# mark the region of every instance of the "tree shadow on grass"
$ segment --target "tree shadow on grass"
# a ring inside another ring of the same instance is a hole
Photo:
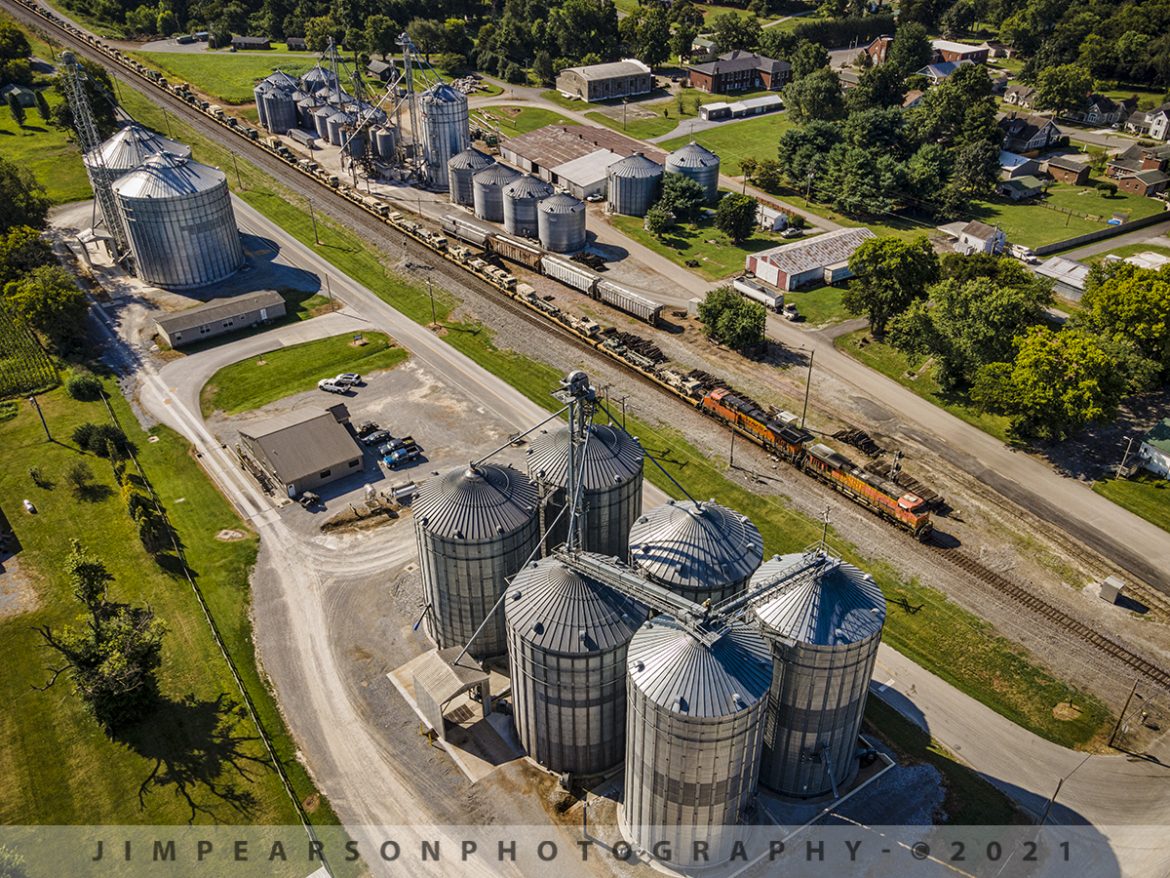
[[[180,700],[162,698],[151,714],[135,725],[115,732],[113,737],[154,765],[137,791],[140,807],[144,811],[149,794],[160,789],[169,791],[183,799],[189,809],[188,822],[193,822],[199,814],[219,822],[225,809],[246,817],[252,814],[259,801],[250,788],[258,775],[272,767],[258,736],[242,734],[240,727],[248,716],[243,707],[222,693],[215,700],[200,700],[191,694]]]
[[[77,488],[74,493],[80,500],[91,503],[96,503],[104,501],[114,494],[113,490],[106,484],[93,482]]]

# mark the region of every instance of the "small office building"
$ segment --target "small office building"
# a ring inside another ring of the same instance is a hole
[[[162,342],[175,349],[197,342],[246,329],[283,317],[286,312],[286,304],[284,299],[277,291],[265,290],[238,296],[214,299],[202,305],[155,319],[157,334]]]
[[[241,449],[292,498],[355,473],[362,472],[363,452],[348,427],[350,416],[344,402],[323,409],[293,411],[251,426],[241,428],[239,436]]]

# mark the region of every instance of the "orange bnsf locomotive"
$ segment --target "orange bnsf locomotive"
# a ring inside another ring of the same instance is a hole
[[[803,428],[784,423],[766,413],[754,402],[731,393],[728,389],[720,387],[709,390],[699,400],[698,406],[701,411],[727,424],[739,433],[879,515],[906,530],[920,540],[925,540],[933,528],[926,501],[914,494],[906,492],[894,482],[863,470],[843,455],[822,444],[812,444],[813,435]]]

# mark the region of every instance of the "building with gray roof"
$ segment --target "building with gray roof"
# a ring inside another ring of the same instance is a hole
[[[653,87],[653,77],[650,67],[635,59],[627,59],[617,62],[566,68],[561,71],[556,80],[556,88],[563,94],[590,102],[632,97],[649,93]]]
[[[263,470],[282,486],[289,497],[295,498],[304,492],[330,483],[362,470],[363,453],[348,428],[349,412],[344,402],[322,409],[292,411],[257,424],[242,427],[239,436],[241,449]]]
[[[826,278],[831,269],[831,279],[835,281],[847,278],[847,262],[852,253],[868,239],[876,237],[868,228],[847,228],[819,234],[801,241],[752,254],[746,258],[745,268],[759,279],[782,290],[790,291]]]
[[[285,299],[277,292],[269,289],[238,296],[213,299],[204,304],[156,319],[157,334],[164,343],[175,349],[212,338],[240,331],[283,317],[286,313]]]

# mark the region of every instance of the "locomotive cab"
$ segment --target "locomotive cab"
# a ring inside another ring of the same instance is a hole
[[[902,509],[909,512],[916,512],[925,511],[925,501],[916,495],[911,493],[906,493],[899,498],[898,502],[898,506]]]

